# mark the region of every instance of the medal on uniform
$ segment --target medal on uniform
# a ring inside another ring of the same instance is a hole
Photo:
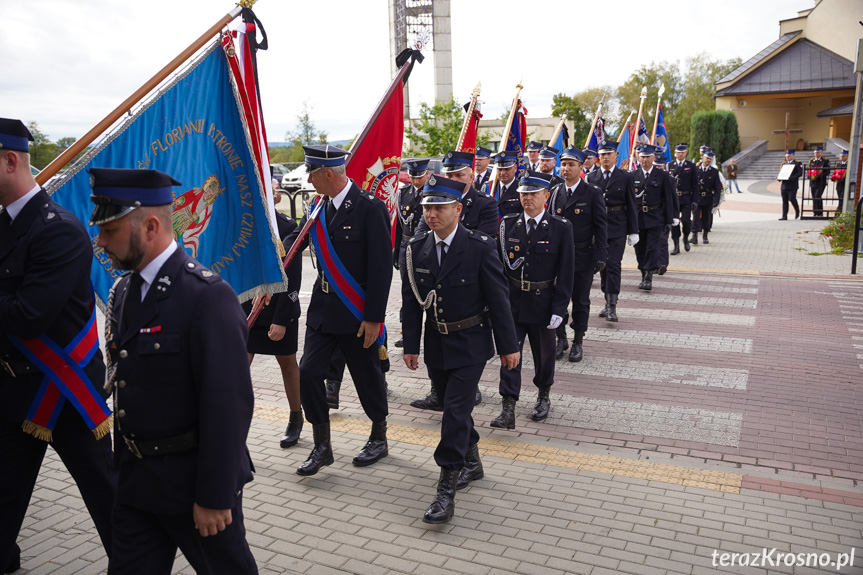
[[[520,249],[521,248],[517,245],[513,247],[513,250],[516,252],[518,252]]]
[[[515,254],[512,252],[509,253],[509,258],[512,259],[516,258],[515,257]]]

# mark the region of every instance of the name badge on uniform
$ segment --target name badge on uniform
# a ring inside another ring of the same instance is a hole
[[[422,273],[431,274],[431,271],[427,269],[419,268],[415,268],[415,271],[418,273]]]

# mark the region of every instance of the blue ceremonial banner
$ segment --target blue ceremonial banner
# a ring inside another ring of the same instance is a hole
[[[631,139],[630,130],[631,126],[628,122],[619,138],[618,151],[618,155],[616,167],[623,169],[628,169],[629,163],[629,150]]]
[[[671,160],[672,156],[670,152],[670,147],[667,132],[664,121],[662,106],[660,105],[658,109],[656,136],[655,137],[654,144],[662,150],[661,154],[667,161]]]
[[[556,140],[549,145],[561,152],[568,146],[568,129],[565,123],[563,124]],[[554,172],[555,174],[559,173],[561,162],[559,152],[556,158],[556,168]]]
[[[156,169],[171,175],[183,184],[174,188],[173,223],[175,237],[191,256],[223,277],[243,300],[265,291],[284,291],[284,275],[278,253],[278,245],[267,214],[264,188],[250,150],[250,134],[243,119],[223,49],[216,43],[210,50],[121,126],[79,162],[53,193],[53,198],[76,215],[85,224],[91,237],[96,262],[92,269],[92,280],[97,293],[105,302],[113,280],[123,272],[114,267],[107,253],[97,245],[99,229],[88,224],[92,209],[89,167]]]
[[[526,122],[522,108],[521,102],[519,99],[517,108],[517,112],[511,124],[510,130],[506,140],[506,144],[502,151],[516,151],[518,159],[517,170],[515,177],[516,182],[520,180],[525,172],[526,168],[526,162],[524,158],[524,151],[526,131]]]
[[[607,139],[604,130],[604,121],[602,117],[598,118],[594,129],[590,136],[590,138],[587,147],[596,150],[598,147],[599,142],[603,142]]]

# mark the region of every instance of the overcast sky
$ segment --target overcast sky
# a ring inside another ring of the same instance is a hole
[[[451,0],[454,92],[458,100],[467,101],[474,86],[481,80],[484,115],[496,118],[512,100],[517,82],[523,80],[522,98],[531,117],[548,116],[554,93],[571,94],[592,86],[621,84],[636,68],[654,61],[680,61],[704,51],[715,59],[749,58],[778,38],[778,22],[814,5],[812,0],[725,0],[708,4],[701,2],[653,3],[631,0],[588,2],[570,0],[512,1]],[[230,1],[212,0],[0,0],[3,28],[0,38],[0,53],[5,55],[0,93],[0,116],[35,121],[51,139],[69,136],[80,137],[234,6]],[[334,140],[351,138],[359,132],[390,81],[388,0],[259,0],[254,8],[269,36],[270,50],[259,54],[260,85],[269,141],[280,141],[293,126],[305,100],[310,101],[314,123]],[[420,101],[433,101],[433,60],[429,57],[411,73],[410,94],[412,110],[418,111]]]

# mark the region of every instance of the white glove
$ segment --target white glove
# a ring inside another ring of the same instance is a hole
[[[560,326],[563,320],[562,316],[556,315],[552,315],[550,319],[550,323],[546,328],[550,330],[555,329]]]
[[[673,218],[672,223],[673,226],[676,226],[680,224],[680,220],[677,218]]]
[[[627,237],[627,243],[629,246],[633,246],[637,244],[639,241],[639,234],[629,234]]]
[[[714,207],[713,207],[711,211],[714,216],[718,211],[718,206]]]

